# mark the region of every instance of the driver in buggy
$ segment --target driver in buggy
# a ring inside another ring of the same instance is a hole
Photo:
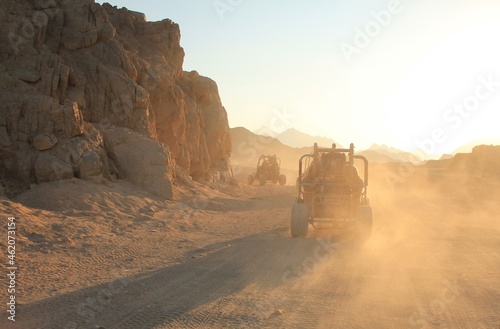
[[[270,168],[273,173],[277,173],[278,171],[278,163],[275,155],[269,157],[269,162]]]
[[[270,165],[267,159],[264,159],[261,164],[260,167],[260,169],[263,174],[267,174],[268,172],[269,167],[270,169]]]
[[[321,155],[319,169],[315,178],[313,172],[314,162],[312,163],[307,172],[305,178],[306,182],[313,182],[316,177],[323,177],[331,180],[336,183],[345,183],[351,186],[351,190],[355,201],[358,202],[360,199],[364,184],[363,180],[359,176],[357,168],[353,166],[349,166],[344,153],[325,153]]]

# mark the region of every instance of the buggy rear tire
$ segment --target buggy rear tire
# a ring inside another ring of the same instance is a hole
[[[283,186],[284,185],[286,184],[286,176],[284,175],[280,175],[279,178],[279,185]]]
[[[253,175],[249,175],[247,178],[247,181],[248,185],[252,185],[254,180],[254,176]]]
[[[308,233],[308,214],[307,205],[302,203],[296,203],[292,206],[291,219],[291,237],[306,237]]]
[[[371,206],[359,206],[358,209],[356,219],[356,239],[360,242],[364,242],[371,238],[372,234],[373,219],[372,210]]]
[[[262,186],[266,184],[267,180],[267,179],[266,175],[262,174],[263,175],[259,175],[258,180],[259,178],[259,184]]]

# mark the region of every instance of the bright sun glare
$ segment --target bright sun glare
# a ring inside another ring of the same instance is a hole
[[[490,91],[483,86],[485,95],[471,111],[465,109],[462,111],[456,110],[455,106],[463,106],[465,102],[473,102],[476,91],[484,80],[491,80],[493,85],[500,80],[500,69],[497,62],[500,57],[500,45],[491,42],[500,28],[500,22],[488,22],[459,33],[434,49],[419,63],[410,70],[396,87],[388,95],[386,123],[391,133],[408,144],[400,146],[410,150],[419,148],[417,141],[431,137],[433,131],[437,129],[442,130],[448,138],[444,138],[443,142],[437,143],[435,153],[448,153],[470,141],[469,135],[478,138],[485,138],[495,133],[496,129],[491,120],[500,104],[500,90],[498,86]]]

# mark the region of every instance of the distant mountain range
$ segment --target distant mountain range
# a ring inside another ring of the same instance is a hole
[[[369,149],[358,152],[358,154],[365,156],[370,162],[384,163],[389,162],[407,162],[424,161],[422,159],[412,153],[403,151],[392,147],[387,146],[383,144],[381,145],[373,144]]]
[[[471,153],[474,147],[480,145],[496,145],[500,144],[500,141],[491,140],[487,139],[484,139],[480,140],[476,140],[463,145],[451,153],[454,155],[460,153]]]
[[[231,158],[231,164],[246,167],[256,167],[259,156],[263,154],[277,155],[282,161],[282,166],[292,169],[297,169],[299,159],[302,155],[310,153],[313,148],[311,147],[295,148],[284,144],[276,138],[266,136],[258,135],[242,127],[231,128],[232,151]]]
[[[246,174],[254,172],[260,155],[265,154],[275,154],[282,162],[282,169],[291,180],[297,175],[298,163],[301,155],[312,153],[315,137],[296,131],[289,132],[287,135],[303,136],[312,143],[307,147],[292,147],[275,138],[256,134],[243,127],[230,128],[231,133],[232,145],[231,163],[236,174],[243,175],[239,178],[244,179]],[[500,174],[500,146],[481,145],[475,147],[469,152],[459,153],[455,155],[445,154],[438,160],[421,161],[426,167],[435,169],[445,168],[452,171],[466,170],[478,174]],[[414,162],[416,158],[414,154],[384,145],[373,144],[370,148],[356,153],[365,156],[370,163],[383,163]],[[323,141],[321,146],[331,145],[332,139],[323,138],[315,141]]]
[[[310,147],[314,145],[314,143],[318,143],[319,146],[327,147],[331,147],[333,143],[337,144],[337,148],[343,148],[343,146],[337,143],[332,139],[320,136],[312,136],[308,134],[304,133],[293,128],[291,128],[274,137],[279,141],[289,146],[297,148],[306,147]]]
[[[442,158],[439,160],[431,160],[426,163],[426,166],[430,168],[439,168],[447,170],[449,172],[466,172],[470,174],[477,175],[480,177],[483,175],[493,175],[500,177],[500,145],[477,145],[469,152],[458,153],[450,158]]]
[[[294,129],[290,129],[275,137],[258,135],[241,126],[236,128],[231,128],[232,152],[231,159],[232,163],[247,167],[252,167],[256,166],[258,158],[261,154],[275,154],[283,161],[283,166],[292,169],[297,167],[299,158],[303,155],[312,152],[314,143],[324,147],[330,147],[335,141],[325,137],[318,137],[312,136]],[[385,145],[381,145],[373,144],[369,149],[357,152],[357,154],[365,156],[370,163],[379,163],[414,161],[415,156],[411,153],[402,151]],[[338,149],[344,147],[341,145],[337,144]],[[307,145],[301,147],[293,146],[295,145]],[[288,144],[289,141],[292,145]]]

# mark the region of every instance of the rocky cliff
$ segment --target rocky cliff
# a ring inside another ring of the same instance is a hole
[[[1,173],[29,184],[75,177],[95,180],[119,178],[126,178],[160,195],[170,198],[172,194],[170,185],[177,174],[185,172],[195,179],[228,178],[231,143],[226,111],[221,103],[215,82],[194,72],[182,72],[184,52],[180,45],[180,27],[168,19],[158,22],[147,22],[143,14],[113,7],[108,4],[100,5],[91,0],[5,0],[0,3],[0,127]]]
[[[453,158],[445,160],[441,160],[441,162],[449,164],[448,169],[455,171],[464,171],[476,175],[491,175],[500,176],[500,146],[496,145],[479,145],[474,147],[471,153],[458,153]]]

